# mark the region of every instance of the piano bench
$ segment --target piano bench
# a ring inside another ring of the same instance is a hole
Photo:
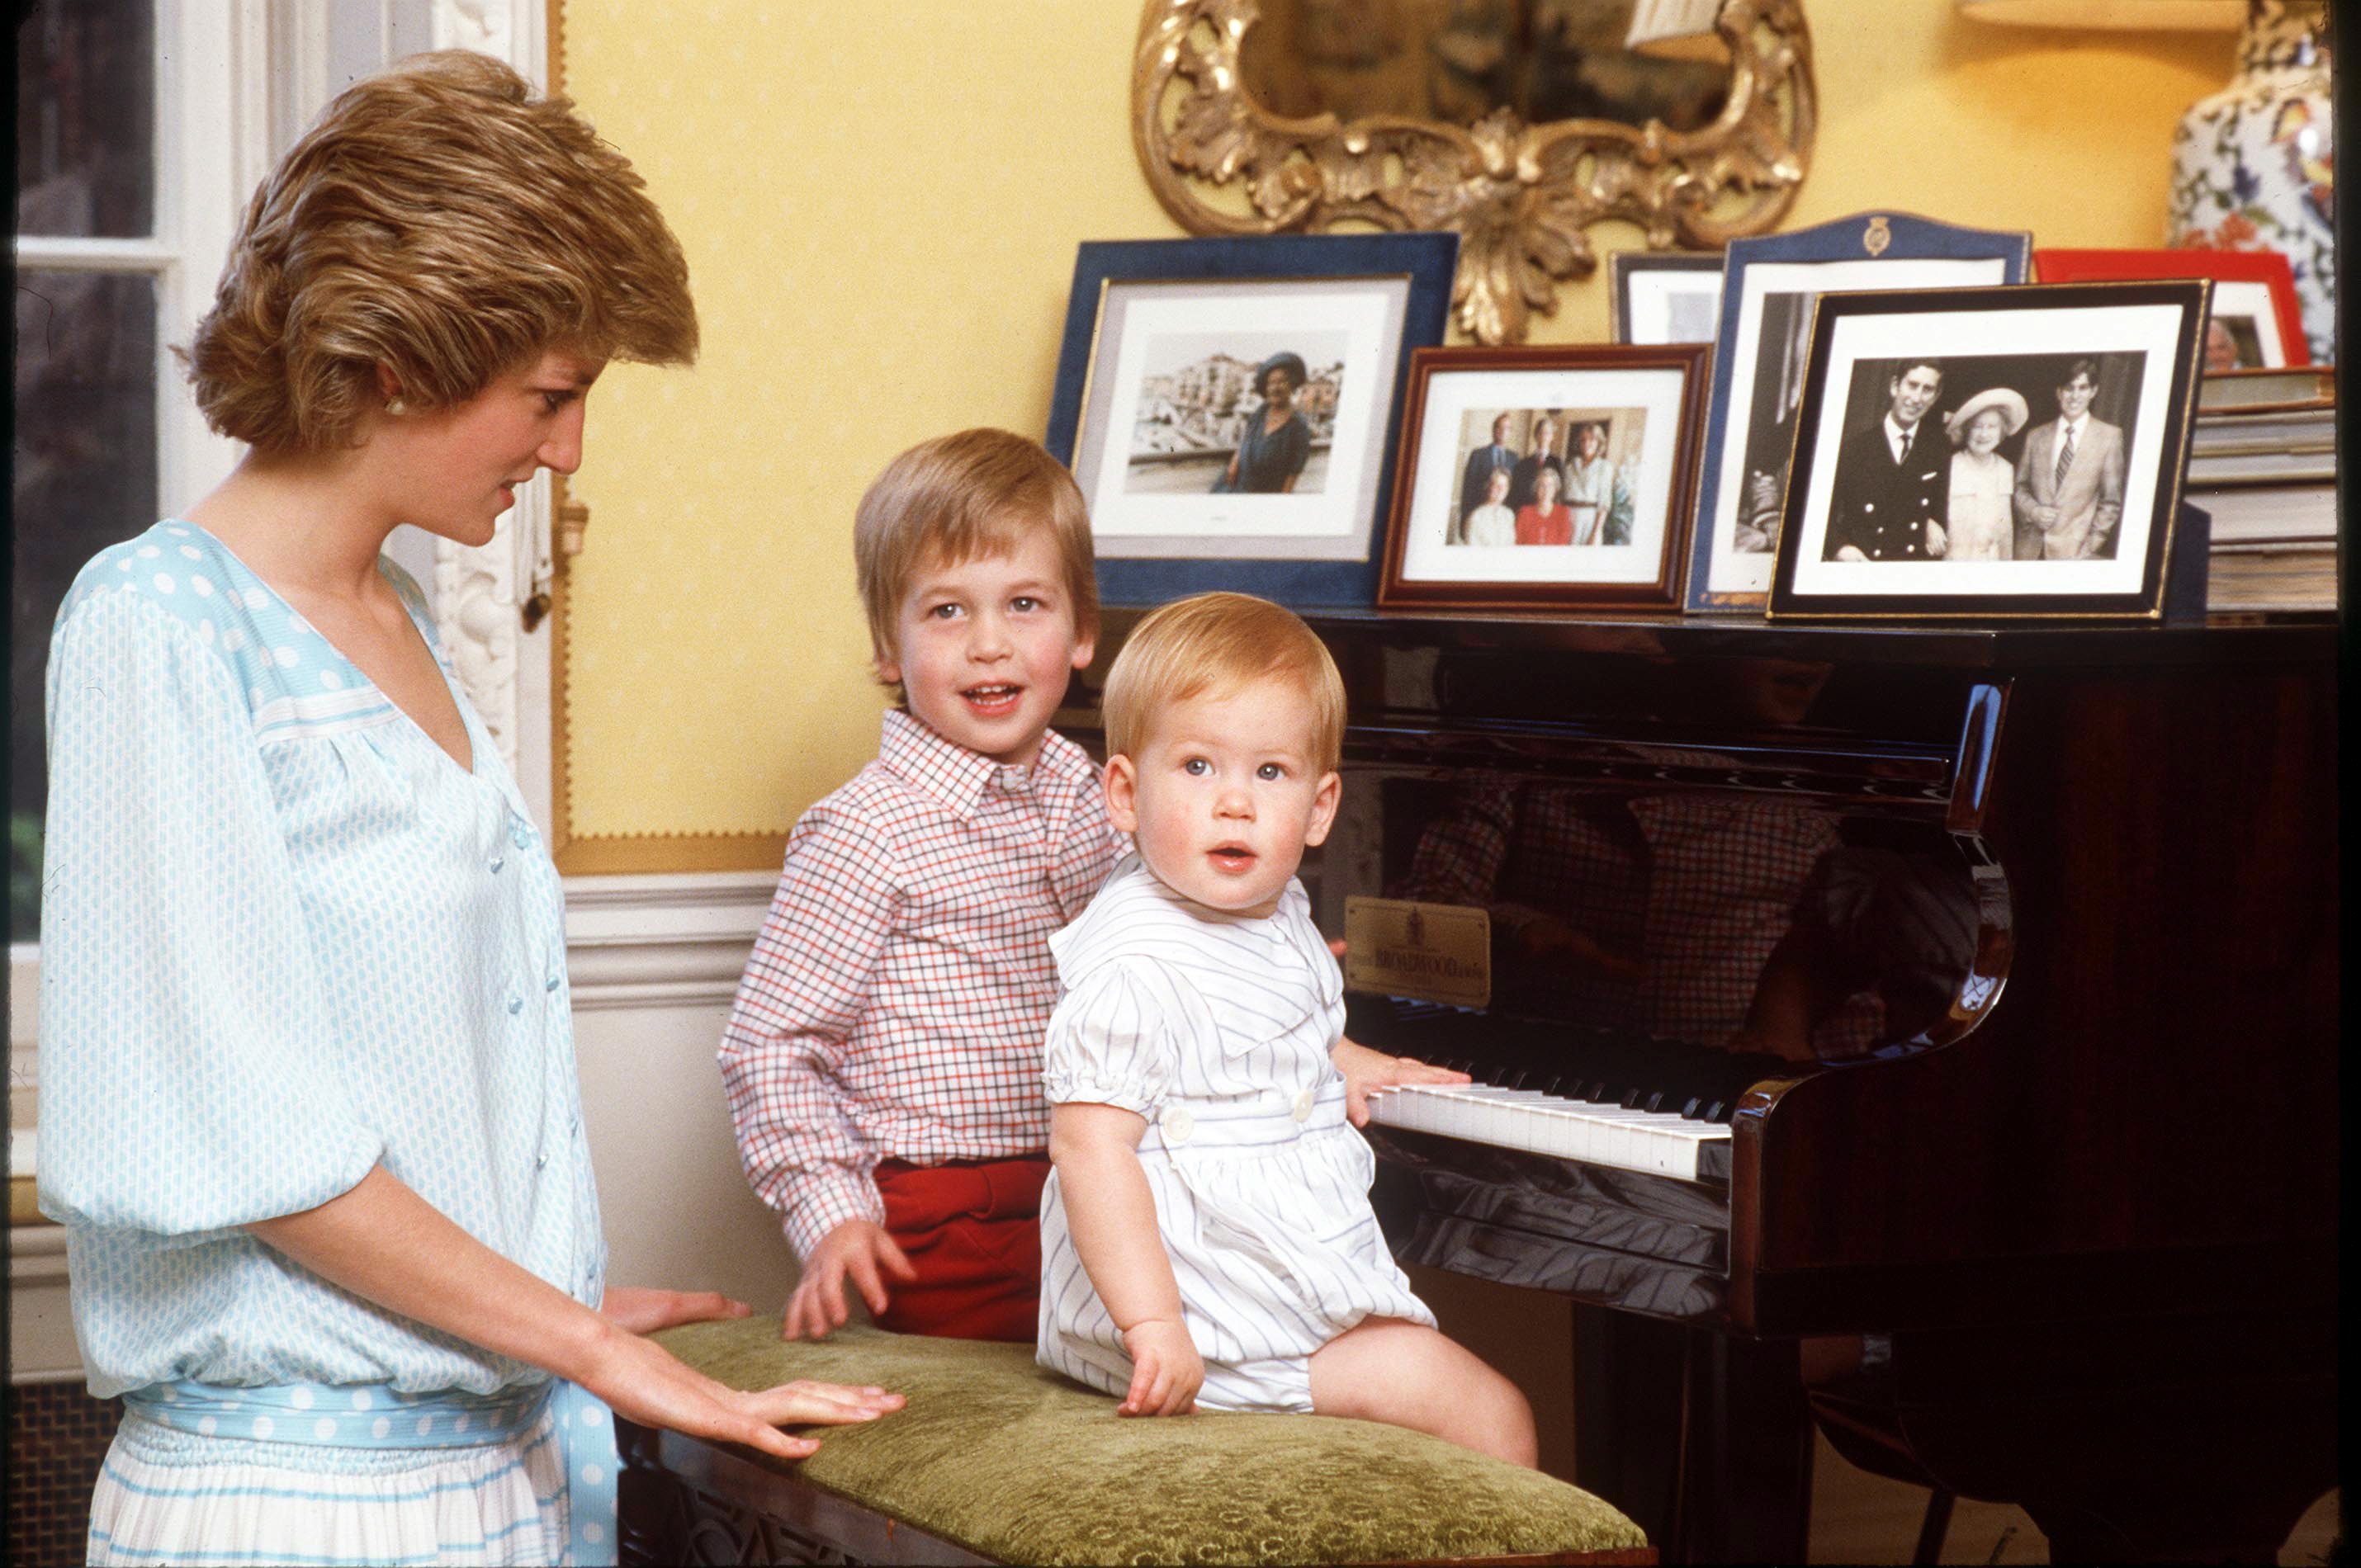
[[[675,1328],[657,1338],[690,1365],[735,1387],[761,1387],[799,1377],[885,1386],[908,1395],[906,1409],[870,1425],[808,1429],[823,1446],[801,1464],[622,1422],[622,1563],[1653,1563],[1642,1530],[1608,1504],[1574,1486],[1400,1428],[1315,1416],[1217,1414],[1153,1420],[1116,1417],[1115,1401],[1038,1367],[1029,1346],[900,1335],[853,1326],[818,1344],[781,1343],[774,1317]]]

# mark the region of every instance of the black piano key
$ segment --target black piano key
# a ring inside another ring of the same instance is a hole
[[[1372,1005],[1355,1020],[1355,1037],[1377,1047],[1456,1068],[1479,1081],[1520,1088],[1541,1086],[1542,1091],[1568,1101],[1651,1110],[1712,1124],[1728,1124],[1748,1089],[1757,1081],[1794,1072],[1794,1065],[1763,1053],[1732,1052],[1693,1043],[1620,1034],[1583,1025],[1486,1014],[1433,1005]]]

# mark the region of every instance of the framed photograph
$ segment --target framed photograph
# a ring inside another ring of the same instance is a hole
[[[1403,378],[1413,348],[1440,343],[1449,305],[1458,238],[1448,232],[1084,243],[1079,250],[1046,446],[1071,467],[1091,510],[1104,602],[1148,606],[1212,587],[1255,593],[1297,608],[1370,606],[1378,585],[1377,523],[1389,487]]]
[[[1768,612],[1773,618],[2159,618],[2195,394],[2210,283],[2194,280],[1822,295],[1816,313]]]
[[[1385,609],[1553,609],[1676,612],[1708,346],[1697,345],[1421,349],[1414,352],[1378,604]]]
[[[2187,249],[2040,249],[2034,251],[2035,276],[2043,283],[2200,277],[2213,280],[2212,301],[2201,367],[2204,373],[2305,366],[2311,362],[2290,264],[2281,252]]]
[[[1724,258],[1719,253],[1620,251],[1609,255],[1611,331],[1616,344],[1652,345],[1714,342],[1719,320]]]
[[[1716,339],[1703,465],[1685,601],[1687,609],[1760,611],[1768,592],[1815,300],[1824,291],[1917,290],[2020,283],[2026,278],[2030,234],[1965,229],[1906,214],[1863,214],[1789,234],[1732,241],[1727,248],[1720,323]]]

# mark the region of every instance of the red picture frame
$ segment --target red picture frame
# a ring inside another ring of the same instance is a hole
[[[2206,370],[2308,366],[2311,362],[2290,266],[2285,255],[2270,250],[2229,251],[2191,248],[2113,249],[2037,248],[2032,254],[2037,280],[2042,283],[2209,278],[2216,283],[2212,314],[2232,336],[2240,355],[2235,365],[2206,363]],[[2223,284],[2261,286],[2268,295],[2268,312],[2236,310],[2237,295],[2249,291],[2234,289],[2225,301]],[[2251,322],[2258,354],[2248,355],[2241,322]],[[2276,358],[2270,345],[2259,341],[2264,328],[2276,329]],[[2221,342],[2209,321],[2209,340],[2218,348]]]

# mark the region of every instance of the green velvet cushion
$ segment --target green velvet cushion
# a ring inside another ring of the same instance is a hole
[[[1214,1414],[1160,1420],[1117,1418],[1115,1401],[1038,1367],[1028,1346],[899,1335],[853,1326],[818,1344],[781,1343],[774,1318],[690,1325],[658,1336],[677,1355],[722,1382],[750,1389],[803,1377],[885,1387],[908,1396],[906,1409],[863,1427],[807,1429],[823,1446],[801,1464],[755,1458],[985,1556],[1015,1563],[1341,1563],[1643,1549],[1643,1532],[1607,1503],[1572,1486],[1400,1428],[1320,1416]]]

